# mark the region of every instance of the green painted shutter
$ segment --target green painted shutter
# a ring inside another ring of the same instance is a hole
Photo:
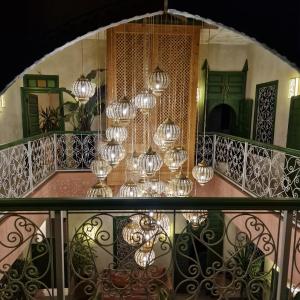
[[[239,115],[238,132],[238,136],[249,139],[251,134],[251,124],[252,118],[253,104],[253,100],[251,99],[245,99],[240,101],[239,110]]]
[[[223,94],[226,77],[224,76],[224,72],[213,71],[209,71],[208,75],[208,79],[207,100],[207,110],[208,114],[210,113],[213,108],[224,101],[223,98]]]
[[[226,75],[226,80],[227,82],[225,91],[224,96],[224,103],[227,104],[233,108],[236,113],[237,114],[238,114],[240,101],[245,98],[245,73],[243,72],[227,72]]]
[[[31,136],[35,135],[40,134],[39,119],[38,100],[38,96],[33,94],[29,94],[27,99],[27,103],[28,115],[27,113],[28,121],[28,135]]]
[[[300,96],[296,96],[291,98],[290,108],[289,121],[288,129],[287,142],[287,147],[300,150]]]

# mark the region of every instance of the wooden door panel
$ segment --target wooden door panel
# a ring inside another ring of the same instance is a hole
[[[39,120],[38,98],[38,96],[33,94],[28,94],[28,104],[27,102],[28,108],[28,115],[27,113],[28,118],[28,122],[29,136],[31,136],[36,135],[40,133]]]

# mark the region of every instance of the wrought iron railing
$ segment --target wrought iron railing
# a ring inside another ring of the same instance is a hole
[[[217,133],[212,135],[207,135],[205,143],[205,152],[206,160],[213,166],[217,173],[223,176],[242,189],[255,197],[269,197],[298,198],[300,189],[300,152],[296,150],[287,149],[240,138]],[[202,159],[203,137],[200,135],[198,146],[198,160]]]
[[[0,245],[0,299],[203,299],[291,299],[297,294],[300,281],[300,233],[298,228],[293,227],[293,219],[300,217],[298,211],[299,205],[296,199],[261,199],[191,198],[131,199],[0,199],[0,210],[6,211],[0,225],[1,236]],[[123,228],[132,228],[129,244],[126,233]],[[135,222],[136,227],[127,225]]]
[[[300,152],[293,150],[263,144],[253,141],[217,133],[205,135],[205,160],[214,167],[216,171],[246,192],[255,197],[269,197],[298,198],[300,187]],[[24,197],[56,171],[63,170],[87,170],[99,149],[99,136],[94,132],[58,132],[38,136],[31,139],[22,140],[15,143],[0,147],[0,197]],[[203,136],[200,136],[197,146],[198,161],[202,160],[203,146]]]
[[[282,148],[240,138],[217,133],[205,135],[205,158],[208,163],[213,166],[217,172],[246,192],[255,197],[269,197],[298,198],[300,187],[300,151]],[[15,197],[23,197],[27,195],[56,171],[63,170],[87,170],[100,147],[99,138],[96,132],[55,132],[19,141],[15,143],[0,147],[0,198]],[[203,150],[203,136],[199,136],[197,147],[198,161],[202,160]]]

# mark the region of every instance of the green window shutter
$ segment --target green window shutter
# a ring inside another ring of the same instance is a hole
[[[300,96],[296,96],[291,98],[290,108],[289,121],[288,129],[287,142],[287,147],[300,150]]]
[[[225,72],[211,71],[209,71],[208,76],[208,80],[207,101],[207,109],[208,115],[214,107],[224,102],[223,94],[224,92],[224,87],[226,80],[226,76]]]
[[[251,134],[252,110],[253,112],[253,100],[251,99],[244,99],[240,101],[239,110],[239,121],[238,134],[240,137],[247,138],[249,139]]]
[[[38,96],[33,94],[29,94],[28,97],[28,135],[31,136],[36,135],[40,133],[39,120],[38,100]]]

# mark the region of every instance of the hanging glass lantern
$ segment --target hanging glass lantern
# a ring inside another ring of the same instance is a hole
[[[142,244],[144,239],[144,234],[138,223],[135,222],[131,220],[130,221],[127,225],[126,224],[123,228],[122,232],[123,238],[128,244],[133,246],[137,246]]]
[[[139,166],[142,171],[144,171],[147,176],[151,176],[156,172],[162,167],[163,162],[160,156],[156,152],[152,150],[151,146],[150,146],[147,152],[140,155],[139,160]]]
[[[126,169],[134,174],[138,174],[140,169],[139,166],[139,154],[135,151],[127,158],[126,163]]]
[[[117,101],[113,109],[116,120],[118,120],[123,124],[128,124],[130,121],[131,120],[135,118],[136,114],[136,109],[135,105],[131,102],[130,101],[127,97],[123,97],[122,99]]]
[[[164,158],[164,162],[168,167],[171,172],[177,171],[187,159],[188,157],[187,151],[182,147],[175,147],[172,149],[168,150],[165,154]]]
[[[202,225],[206,222],[208,215],[208,211],[206,210],[195,210],[197,211],[189,210],[183,210],[182,213],[185,219],[191,224],[193,228],[197,228],[201,225]]]
[[[143,197],[144,192],[146,192],[147,188],[147,182],[146,178],[142,177],[138,180],[138,182],[137,183],[140,191]]]
[[[142,247],[135,252],[135,256],[134,256],[136,263],[140,266],[144,268],[146,268],[154,263],[155,257],[155,252],[147,247]]]
[[[162,124],[161,123],[157,129],[157,134],[166,145],[169,145],[173,143],[178,139],[180,132],[180,127],[173,122],[170,118],[167,118]]]
[[[141,112],[145,114],[149,113],[150,110],[155,107],[156,103],[156,98],[152,91],[153,90],[148,89],[143,91],[134,98],[134,103],[137,108],[141,110]]]
[[[119,193],[120,197],[139,197],[141,196],[141,192],[139,188],[138,184],[137,184],[132,180],[128,180],[127,182],[120,187],[120,189]]]
[[[175,178],[171,180],[171,187],[174,193],[173,197],[186,197],[191,193],[193,186],[193,182],[186,176],[182,173],[179,173]]]
[[[169,147],[173,146],[171,145],[167,145],[160,137],[156,131],[153,137],[153,140],[155,144],[159,147],[162,152],[166,151],[168,148]]]
[[[114,121],[117,121],[116,108],[116,102],[114,101],[115,102],[111,102],[106,108],[106,114],[107,118],[108,118]]]
[[[119,143],[123,143],[127,138],[128,134],[128,132],[126,128],[119,125],[120,124],[115,124],[106,129],[106,137],[109,141],[113,139],[117,142]]]
[[[99,157],[96,158],[96,159],[92,161],[90,166],[91,170],[96,176],[98,178],[101,180],[104,180],[108,175],[111,172],[112,168],[108,163],[108,162]]]
[[[148,79],[150,89],[152,90],[155,95],[160,96],[162,93],[168,86],[170,82],[170,78],[168,74],[162,70],[157,66],[155,70],[149,75],[149,81]]]
[[[171,183],[171,181],[169,181],[166,183],[165,194],[167,197],[172,197],[174,196],[174,192],[173,187]]]
[[[124,157],[126,152],[123,146],[117,142],[113,139],[107,143],[103,148],[102,151],[102,155],[103,159],[109,163],[112,167],[115,167]]]
[[[200,163],[193,168],[192,173],[193,176],[201,186],[208,182],[212,179],[214,174],[214,170],[211,166],[207,166],[206,162],[203,159]]]
[[[74,82],[72,88],[72,92],[77,100],[81,103],[84,104],[95,94],[95,85],[91,84],[93,83],[83,75],[81,77]]]
[[[155,191],[150,189],[147,189],[142,192],[142,197],[147,198],[153,198],[160,197],[162,196]]]
[[[155,219],[160,235],[164,235],[165,236],[164,239],[168,236],[170,235],[170,221],[168,216],[164,213],[155,213],[153,217]]]
[[[146,184],[146,188],[147,190],[151,190],[160,195],[165,193],[166,186],[165,182],[162,181],[157,178],[151,178]]]
[[[88,190],[87,195],[88,198],[108,198],[113,196],[112,189],[102,181],[98,181],[97,183]]]

